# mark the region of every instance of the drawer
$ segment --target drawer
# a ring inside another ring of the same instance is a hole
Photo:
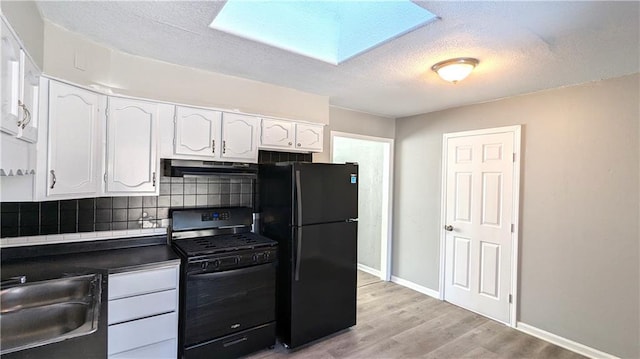
[[[107,357],[110,359],[175,359],[177,355],[177,339],[171,339],[165,341],[126,351]]]
[[[109,325],[165,313],[176,311],[177,305],[177,289],[136,296],[112,300],[108,302],[108,323]]]
[[[160,342],[177,338],[177,314],[175,312],[109,326],[108,329],[108,355],[116,354]]]
[[[172,289],[176,289],[178,282],[178,266],[174,266],[150,270],[143,270],[109,275],[108,294],[109,300]]]
[[[213,358],[218,359],[232,359],[241,357],[266,348],[274,346],[276,342],[275,325],[275,321],[237,333],[186,348],[184,355],[184,359],[209,359]]]

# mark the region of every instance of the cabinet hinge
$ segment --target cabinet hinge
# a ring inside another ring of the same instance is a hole
[[[107,181],[107,173],[105,172],[103,176],[103,179],[106,184]]]
[[[512,303],[512,294],[509,294],[508,300],[509,298],[509,303]]]
[[[153,172],[153,174],[152,183],[155,188],[156,185],[156,172]]]

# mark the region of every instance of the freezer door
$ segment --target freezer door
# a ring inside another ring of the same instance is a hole
[[[290,339],[288,345],[295,347],[355,325],[356,321],[356,284],[357,224],[346,222],[306,226],[294,229],[293,264],[291,283]]]
[[[293,169],[294,183],[294,216],[296,225],[304,225],[342,221],[358,217],[358,166],[354,164],[330,164],[308,163],[296,163]]]

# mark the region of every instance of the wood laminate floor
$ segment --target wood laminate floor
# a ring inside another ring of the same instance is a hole
[[[577,359],[585,357],[528,335],[489,319],[451,304],[433,298],[399,285],[389,282],[384,282],[369,274],[359,271],[358,276],[358,309],[356,326],[310,344],[294,351],[288,351],[279,344],[272,350],[267,349],[251,355],[250,359],[295,358],[425,358],[433,359],[446,358],[539,358]]]

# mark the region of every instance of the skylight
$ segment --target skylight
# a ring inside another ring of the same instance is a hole
[[[355,0],[329,1],[301,0],[280,1],[274,0],[251,1],[241,0],[228,0],[209,27],[215,29],[333,64],[338,64],[383,43],[406,33],[434,19],[435,15],[411,2],[403,0],[387,1],[359,1]]]

